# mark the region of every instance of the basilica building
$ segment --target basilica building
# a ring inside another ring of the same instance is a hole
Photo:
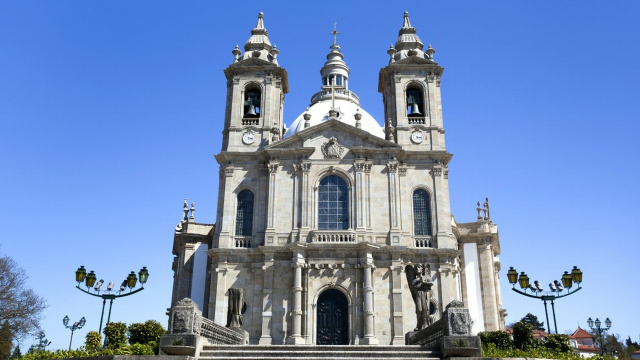
[[[405,345],[405,334],[437,321],[449,303],[460,300],[469,311],[475,332],[505,329],[499,282],[500,246],[497,225],[491,221],[488,200],[478,204],[477,215],[470,208],[472,222],[458,223],[450,212],[448,166],[453,155],[446,150],[440,87],[443,68],[434,59],[435,50],[429,45],[426,50],[406,12],[395,44],[380,56],[379,90],[385,107],[380,122],[362,108],[349,78],[350,71],[335,37],[319,76],[305,75],[318,84],[318,92],[311,95],[311,105],[295,119],[283,119],[283,103],[288,90],[286,59],[271,42],[261,12],[244,49],[233,48],[233,61],[224,71],[228,82],[222,147],[215,157],[220,167],[216,224],[196,223],[193,208],[185,199],[183,219],[176,227],[173,245],[174,263],[172,306],[187,296],[197,303],[205,317],[226,326],[230,289],[243,289],[242,326],[249,336],[249,344],[358,344]],[[428,280],[420,297],[412,289],[416,268]]]

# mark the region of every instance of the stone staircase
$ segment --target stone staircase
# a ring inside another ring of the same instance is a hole
[[[440,359],[441,355],[439,351],[417,345],[409,346],[361,345],[342,345],[328,346],[306,345],[206,345],[197,359],[202,360],[255,360],[327,360],[338,359],[361,360],[382,360],[391,359],[395,360]]]

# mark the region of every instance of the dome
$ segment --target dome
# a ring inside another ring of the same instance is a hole
[[[356,120],[354,116],[357,112],[363,116],[360,121],[361,125],[361,129],[366,131],[375,136],[385,140],[385,135],[383,129],[373,117],[353,102],[348,100],[335,98],[335,107],[339,112],[338,118],[340,121],[356,127]],[[317,125],[324,121],[328,120],[329,111],[333,102],[329,99],[316,102],[304,112],[297,117],[285,134],[284,138],[287,138],[305,129],[305,121],[304,116],[307,112],[311,117],[309,121],[309,128]]]
[[[360,128],[381,139],[385,139],[385,134],[382,128],[374,118],[360,107],[359,97],[349,89],[349,83],[348,78],[350,71],[343,59],[344,57],[337,42],[338,31],[334,28],[332,33],[334,40],[326,61],[320,72],[322,79],[321,90],[312,96],[311,105],[306,111],[297,117],[283,137],[287,138],[305,129],[305,115],[310,115],[308,122],[309,128],[329,119],[329,111],[333,108],[338,111],[337,120],[356,127],[355,113],[361,114]]]

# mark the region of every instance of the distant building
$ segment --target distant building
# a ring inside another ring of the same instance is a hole
[[[638,350],[631,354],[631,358],[634,359],[640,359],[640,350]]]
[[[586,331],[579,327],[573,334],[569,335],[571,345],[574,349],[574,353],[579,356],[586,358],[596,355],[600,354],[600,349],[597,349],[594,345],[595,340],[595,336]]]

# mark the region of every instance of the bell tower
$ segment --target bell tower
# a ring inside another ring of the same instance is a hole
[[[223,133],[223,140],[222,151],[239,152],[254,151],[282,138],[283,134],[283,112],[284,96],[288,91],[288,79],[286,70],[280,67],[277,60],[278,50],[276,46],[272,46],[268,36],[268,32],[264,27],[263,12],[258,15],[258,21],[256,27],[251,30],[251,36],[244,46],[244,54],[237,45],[233,50],[234,62],[224,70],[227,81],[227,91],[225,121]]]
[[[390,57],[389,64],[380,70],[378,91],[383,94],[386,138],[412,150],[426,150],[445,151],[445,147],[440,90],[440,80],[444,69],[435,62],[433,58],[435,51],[429,44],[427,51],[423,51],[424,45],[416,33],[416,29],[410,25],[408,12],[405,12],[403,25],[399,32],[398,38],[395,44],[390,46],[388,53]]]

